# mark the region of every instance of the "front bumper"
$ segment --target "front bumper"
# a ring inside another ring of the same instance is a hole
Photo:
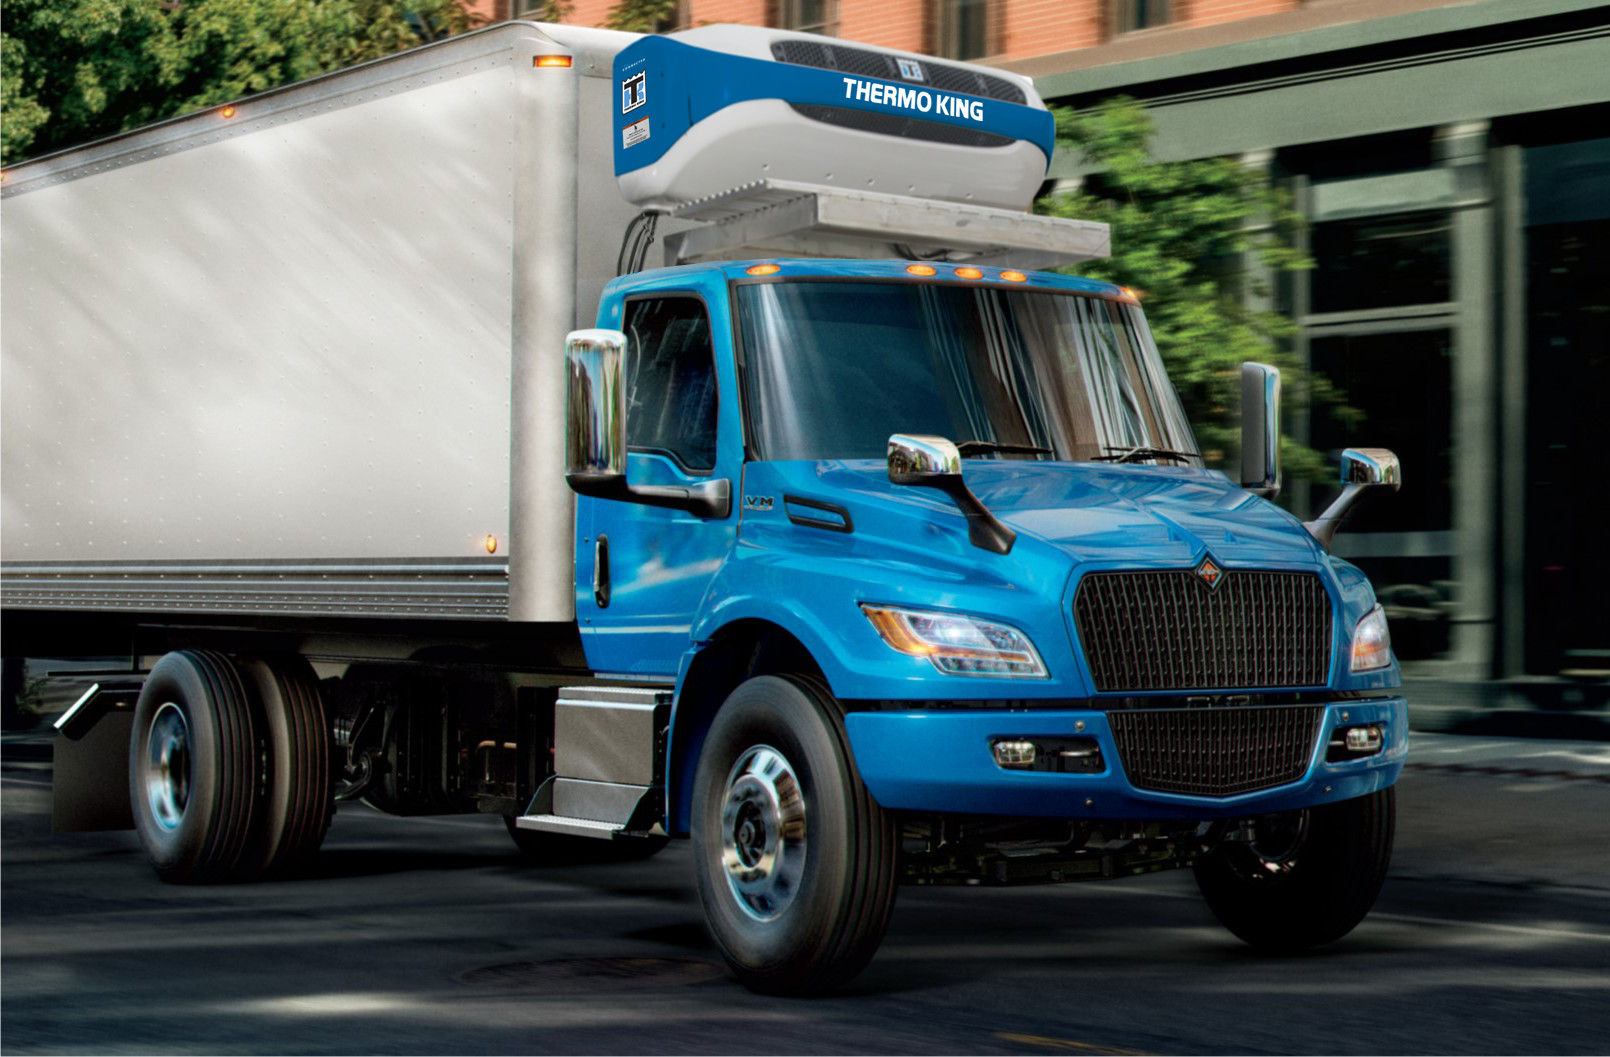
[[[1354,798],[1394,784],[1408,755],[1407,705],[1403,697],[1329,702],[1305,773],[1299,780],[1259,791],[1221,797],[1196,796],[1137,789],[1126,778],[1106,712],[1095,710],[961,710],[852,712],[846,718],[846,727],[860,775],[875,799],[886,809],[1018,817],[1117,819],[1219,819],[1278,812]],[[1001,738],[1092,738],[1099,744],[1106,770],[1089,774],[1007,770],[995,764],[991,743]],[[1373,756],[1339,763],[1326,763],[1326,747],[1337,725],[1380,724],[1385,734],[1383,749]]]

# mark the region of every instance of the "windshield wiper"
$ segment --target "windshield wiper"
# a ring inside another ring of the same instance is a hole
[[[985,454],[999,453],[1004,454],[1053,454],[1051,449],[1034,446],[975,440],[962,441],[956,445],[958,453],[964,457]]]
[[[1104,451],[1116,453],[1096,456],[1091,460],[1119,463],[1124,463],[1143,458],[1166,458],[1184,462],[1195,460],[1198,456],[1192,453],[1147,446],[1124,447],[1120,446],[1104,446]]]

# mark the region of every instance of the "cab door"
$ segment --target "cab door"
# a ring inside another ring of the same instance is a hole
[[[690,629],[707,588],[736,540],[737,504],[723,518],[704,518],[688,512],[625,501],[582,496],[578,498],[577,612],[588,663],[595,672],[673,679],[680,659],[691,645]],[[736,494],[741,471],[742,447],[737,400],[721,400],[721,394],[736,392],[730,328],[712,321],[724,318],[724,292],[714,314],[704,296],[688,292],[654,292],[628,298],[623,308],[621,329],[626,335],[627,480],[632,486],[690,485],[720,477],[729,478]]]

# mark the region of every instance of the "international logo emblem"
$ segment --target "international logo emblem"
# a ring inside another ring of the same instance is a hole
[[[1224,574],[1223,569],[1216,565],[1212,559],[1205,557],[1200,564],[1196,567],[1195,572],[1199,579],[1210,588],[1216,588]]]

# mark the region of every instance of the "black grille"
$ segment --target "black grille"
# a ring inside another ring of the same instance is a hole
[[[920,62],[925,77],[923,82],[909,81],[900,75],[896,57],[887,54],[823,42],[799,40],[787,40],[774,43],[771,48],[774,58],[780,62],[841,71],[853,75],[916,85],[923,84],[946,91],[998,100],[1021,105],[1026,104],[1026,96],[1022,88],[1008,80],[973,70],[927,61]]]
[[[1014,144],[1014,139],[989,132],[907,117],[902,114],[857,110],[840,107],[790,103],[792,109],[810,119],[842,127],[886,135],[971,147],[999,147]]]
[[[1097,692],[1220,690],[1318,686],[1326,684],[1331,647],[1331,602],[1319,578],[1313,574],[1238,570],[1223,573],[1216,588],[1211,588],[1190,569],[1152,572],[1092,573],[1083,579],[1074,602],[1075,623]]]
[[[1300,779],[1307,771],[1322,720],[1323,706],[1255,706],[1247,707],[1115,711],[1108,715],[1123,770],[1135,788],[1159,792],[1220,797],[1270,788]]]

